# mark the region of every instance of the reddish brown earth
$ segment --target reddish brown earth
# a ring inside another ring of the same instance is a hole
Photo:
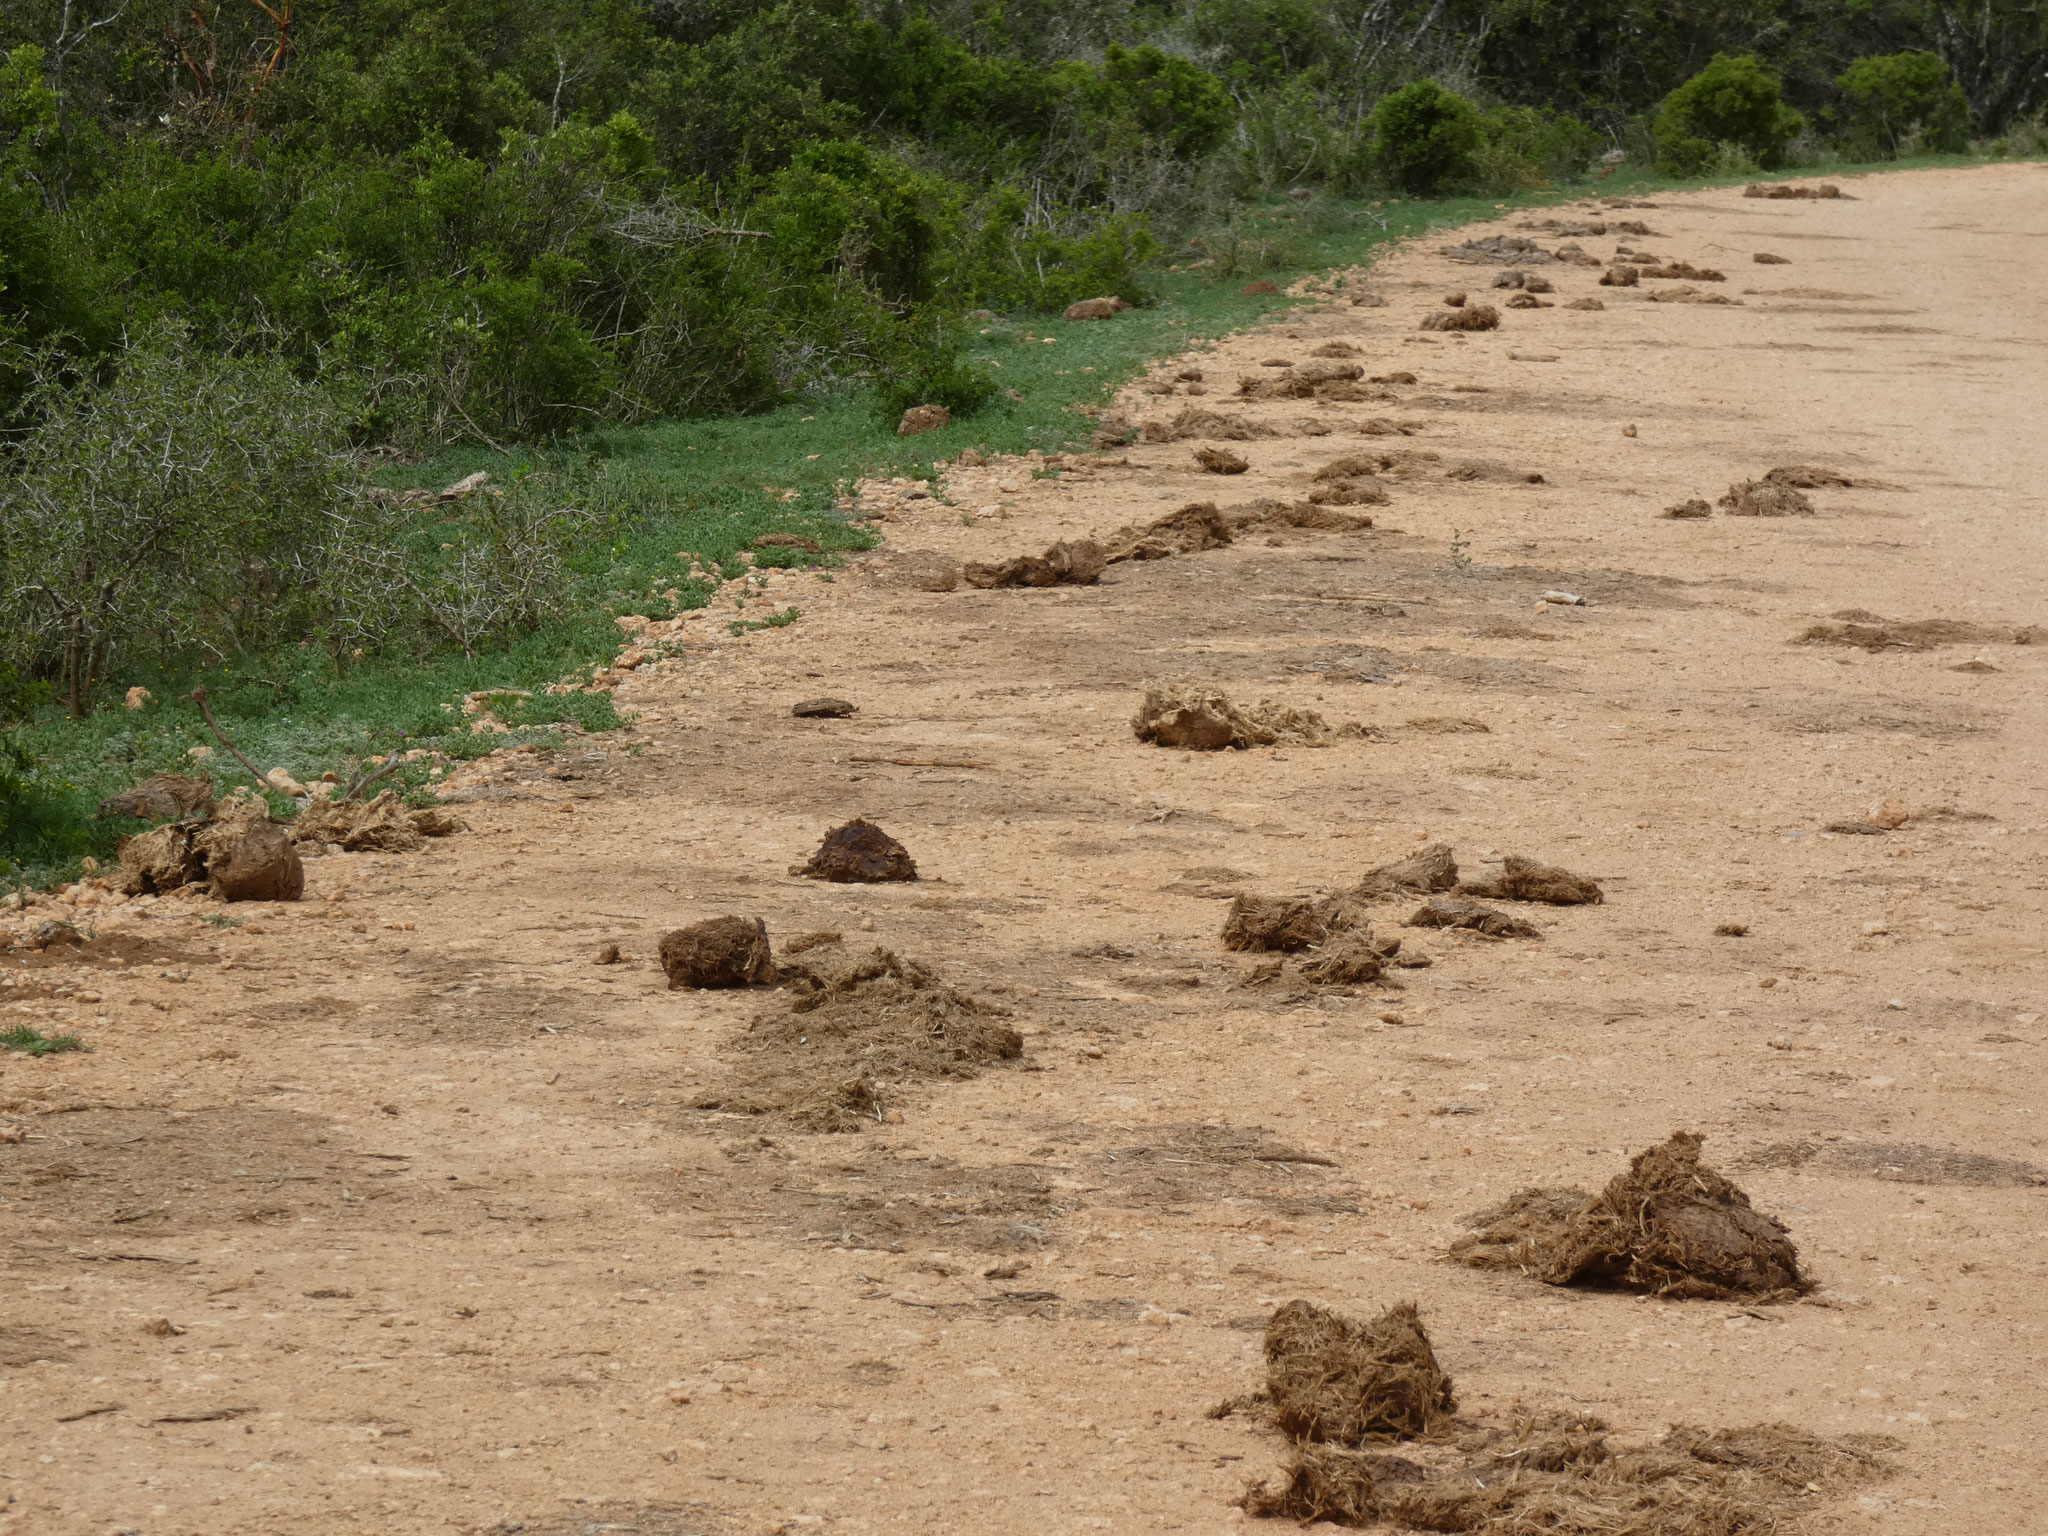
[[[956,472],[938,500],[870,486],[887,545],[833,582],[796,581],[803,620],[640,668],[618,688],[637,729],[467,771],[449,794],[472,829],[412,853],[310,859],[305,901],[220,908],[176,898],[99,910],[88,950],[0,954],[0,1022],[78,1028],[91,1054],[0,1061],[0,1531],[38,1536],[319,1532],[1222,1532],[1280,1442],[1208,1407],[1257,1384],[1263,1318],[1297,1296],[1362,1317],[1412,1297],[1468,1415],[1577,1408],[1642,1441],[1675,1422],[1895,1435],[1889,1478],[1807,1501],[1812,1531],[2017,1532],[2040,1528],[2048,1158],[2042,1139],[2048,648],[1996,638],[2045,620],[2048,168],[2003,166],[1854,181],[1854,201],[1765,203],[1728,189],[1665,197],[1644,213],[1659,257],[1729,271],[1728,305],[1670,304],[1552,265],[1556,309],[1506,311],[1498,333],[1422,334],[1441,292],[1491,281],[1420,241],[1361,276],[1385,308],[1308,295],[1290,322],[1207,350],[1208,404],[1273,426],[1229,482],[1201,473],[1185,442]],[[669,992],[655,954],[662,931],[729,912],[891,948],[1012,1016],[1026,1055],[973,1078],[885,1086],[886,1118],[831,1136],[695,1109],[774,992]],[[1596,1186],[1677,1128],[1787,1226],[1819,1290],[1777,1305],[1635,1300],[1441,1263],[1465,1215],[1527,1184]],[[1519,853],[1597,879],[1603,905],[1507,905],[1542,931],[1534,942],[1401,928],[1409,903],[1380,903],[1373,922],[1435,961],[1354,989],[1259,983],[1217,937],[1231,894],[1331,890],[1431,839],[1452,843],[1468,879]],[[1193,500],[1304,499],[1324,463],[1393,444],[1443,455],[1386,471],[1370,531],[1276,527],[1196,555],[1116,565],[1093,587],[925,591],[912,550],[990,562],[1152,519]],[[1180,675],[1371,729],[1322,746],[1191,754],[1140,745],[1128,718],[1151,677]],[[1414,373],[1377,400],[1229,400],[1237,374],[1341,338],[1371,374]],[[1661,509],[1795,463],[1840,469],[1858,486],[1812,489],[1813,517],[1666,520]],[[838,886],[788,873],[855,815],[907,845],[918,882]],[[1873,650],[1793,640],[1844,610],[1984,625],[1991,641]],[[1879,836],[1825,832],[1889,797],[1911,818]],[[791,705],[826,693],[860,705],[849,719],[792,719]],[[1375,415],[1423,424],[1408,438],[1359,432]],[[1132,388],[1133,421],[1182,408]]]

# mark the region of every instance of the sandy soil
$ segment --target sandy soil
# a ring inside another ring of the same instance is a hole
[[[1499,299],[1438,237],[1391,254],[1367,278],[1382,307],[1316,299],[1290,323],[1198,354],[1211,406],[1274,425],[1233,479],[1201,473],[1187,443],[1143,443],[1053,476],[1016,461],[954,474],[938,499],[870,486],[888,546],[836,580],[800,579],[803,620],[638,670],[618,690],[641,727],[570,750],[495,759],[450,790],[472,829],[415,855],[319,857],[295,907],[165,901],[101,911],[89,951],[8,952],[2,1020],[81,1028],[92,1054],[0,1062],[0,1530],[20,1533],[1226,1531],[1280,1440],[1209,1406],[1259,1383],[1262,1319],[1295,1296],[1360,1313],[1413,1297],[1470,1414],[1521,1404],[1597,1411],[1624,1437],[1763,1421],[1898,1437],[1893,1476],[1809,1505],[1812,1530],[2021,1532],[2043,1528],[2043,971],[2048,648],[2005,637],[2045,620],[2048,167],[2004,166],[1859,180],[1841,203],[1759,202],[1723,190],[1660,198],[1636,247],[1725,271],[1730,306],[1654,303],[1579,266],[1546,266],[1560,302],[1464,338],[1417,331],[1451,287]],[[727,911],[890,946],[1014,1014],[1026,1055],[977,1078],[896,1089],[890,1119],[831,1136],[693,1108],[774,994],[668,992],[654,954],[662,930]],[[1462,1216],[1525,1184],[1597,1185],[1677,1127],[1788,1225],[1821,1290],[1785,1306],[1649,1301],[1445,1265]],[[1217,938],[1229,893],[1331,889],[1426,839],[1450,841],[1469,873],[1521,852],[1597,877],[1605,905],[1524,909],[1543,937],[1505,943],[1381,924],[1435,961],[1357,990],[1251,983]],[[996,559],[1208,500],[1299,499],[1332,457],[1394,446],[1445,456],[1390,490],[1372,532],[1262,534],[1198,556],[1116,566],[1089,588],[920,591],[905,552]],[[1190,754],[1139,745],[1128,722],[1145,678],[1188,675],[1374,728],[1328,747]],[[1237,377],[1341,337],[1371,373],[1414,372],[1388,402],[1230,404]],[[1793,462],[1884,484],[1814,490],[1812,518],[1665,520],[1661,508]],[[785,873],[856,813],[902,838],[925,875],[917,884],[833,887]],[[1793,640],[1841,609],[1987,625],[1984,641],[1877,652]],[[1824,832],[1889,796],[1913,816],[1888,836]],[[1542,484],[1440,477],[1464,459],[1542,473]],[[1131,418],[1163,421],[1188,401],[1132,390]],[[817,693],[859,704],[844,721],[790,717]],[[1375,414],[1422,423],[1407,439],[1358,435]]]

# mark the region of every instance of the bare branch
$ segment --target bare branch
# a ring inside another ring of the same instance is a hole
[[[223,746],[243,765],[256,781],[260,789],[267,791],[273,787],[268,780],[225,734],[216,721],[210,709],[205,687],[195,687],[191,697],[199,708],[206,723]]]

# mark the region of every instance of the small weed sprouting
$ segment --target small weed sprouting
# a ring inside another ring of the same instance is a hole
[[[199,921],[203,924],[218,929],[239,929],[245,925],[247,919],[222,913],[209,913],[200,915]]]
[[[978,519],[975,514],[963,512],[960,516],[960,521],[963,526],[972,527],[977,525]]]
[[[1469,541],[1465,540],[1458,529],[1453,529],[1449,549],[1449,556],[1452,567],[1461,574],[1469,573],[1472,566]]]
[[[762,629],[786,627],[796,622],[802,615],[801,610],[793,606],[760,620],[735,620],[728,624],[728,631],[735,636]]]
[[[83,1051],[85,1047],[77,1036],[69,1034],[46,1036],[34,1027],[27,1025],[17,1025],[0,1032],[0,1050],[19,1052],[36,1058],[59,1053]]]

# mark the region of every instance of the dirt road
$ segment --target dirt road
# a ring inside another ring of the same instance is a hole
[[[1645,1442],[1675,1423],[1891,1435],[1890,1471],[1851,1490],[1799,1495],[1810,1530],[2040,1531],[2048,1159],[2042,1143],[2048,644],[2014,644],[2045,622],[2048,167],[2006,166],[1859,180],[1842,202],[1761,201],[1717,190],[1556,218],[1643,221],[1651,235],[1489,227],[1405,248],[1290,322],[1159,369],[1179,394],[1128,394],[1134,425],[1210,408],[1279,435],[1132,444],[1054,472],[1016,461],[954,472],[935,498],[870,486],[887,546],[853,571],[799,582],[805,618],[635,673],[619,690],[641,727],[573,751],[498,759],[450,792],[472,829],[414,854],[321,856],[293,907],[166,899],[100,912],[91,946],[5,954],[4,1020],[79,1027],[92,1054],[0,1061],[0,1221],[10,1302],[0,1326],[0,1532],[201,1536],[283,1532],[1225,1531],[1248,1521],[1232,1502],[1284,1454],[1278,1435],[1209,1408],[1261,1384],[1264,1318],[1297,1296],[1361,1315],[1413,1298],[1468,1416],[1565,1408]],[[1008,1009],[1024,1054],[973,1077],[894,1087],[864,1131],[833,1135],[706,1109],[775,993],[668,991],[653,953],[662,930],[731,911],[913,956],[986,1005]],[[1528,1185],[1595,1188],[1678,1128],[1787,1227],[1818,1290],[1780,1305],[1644,1299],[1444,1263],[1466,1215]],[[1418,899],[1375,907],[1374,926],[1434,962],[1349,988],[1268,979],[1218,940],[1231,894],[1330,891],[1437,839],[1473,878],[1522,853],[1597,879],[1603,905],[1513,907],[1539,939],[1403,928]],[[1118,564],[1085,588],[923,590],[947,559],[997,560],[1209,501],[1301,503],[1332,459],[1384,453],[1368,532],[1266,527],[1206,553]],[[1145,679],[1187,676],[1368,728],[1323,745],[1187,753],[1140,744],[1129,725]],[[1474,334],[1418,330],[1453,288],[1497,304],[1496,270],[1441,254],[1466,233],[1642,251],[1726,276],[1598,287],[1602,265],[1535,264],[1553,290]],[[854,814],[903,840],[919,882],[841,887],[786,873]],[[1838,471],[1806,516],[1663,518],[1664,508],[1794,464]],[[1355,348],[1361,399],[1236,399],[1336,340]],[[1829,833],[1890,798],[1911,815],[1891,832]],[[793,703],[825,693],[859,705],[850,719],[792,719]],[[1204,473],[1193,447],[1241,452],[1247,473]],[[1652,302],[1682,286],[1730,303]]]

